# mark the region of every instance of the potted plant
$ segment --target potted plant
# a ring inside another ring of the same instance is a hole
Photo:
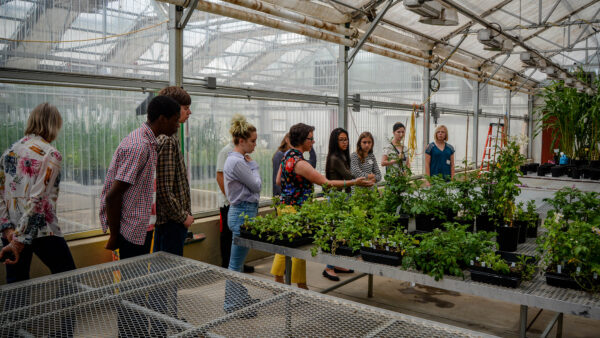
[[[361,257],[364,261],[389,265],[398,266],[402,264],[403,255],[415,245],[413,238],[402,229],[396,229],[396,230],[385,235],[379,235],[364,243],[360,250]]]
[[[531,280],[535,273],[536,268],[535,263],[535,258],[531,256],[520,255],[516,261],[507,260],[497,253],[491,252],[486,252],[480,257],[476,257],[476,261],[471,261],[469,269],[471,275],[471,279],[475,281],[480,282],[514,288],[518,287],[522,281]]]
[[[538,212],[537,214],[535,200],[531,200],[527,202],[525,214],[525,218],[527,223],[527,227],[526,236],[533,238],[537,237],[538,228],[540,223],[540,216]]]
[[[471,233],[466,231],[467,226],[461,225],[454,223],[444,223],[445,231],[437,229],[429,233],[425,233],[415,236],[419,240],[419,244],[409,248],[407,253],[403,259],[403,266],[406,268],[415,268],[431,276],[436,280],[442,279],[444,274],[464,277],[463,273],[463,269],[467,267],[470,261],[481,255],[485,252],[491,251],[494,243],[489,240],[496,234],[487,232]]]
[[[600,290],[600,281],[597,277],[600,273],[600,229],[586,222],[578,221],[568,222],[557,213],[551,218],[546,219],[543,226],[549,231],[542,233],[538,240],[538,250],[542,257],[543,265],[546,271],[546,280],[549,285],[568,288],[579,289],[596,292]]]
[[[515,202],[515,198],[520,194],[519,167],[525,160],[524,156],[521,154],[519,145],[516,138],[509,138],[504,146],[500,150],[497,160],[490,172],[492,182],[491,187],[491,198],[493,205],[490,209],[497,220],[501,222],[496,230],[498,234],[497,240],[501,251],[515,251],[517,247],[519,231],[517,227],[513,224],[513,217],[516,209]]]
[[[528,216],[525,208],[525,204],[522,202],[518,202],[516,206],[513,224],[514,226],[519,228],[518,243],[520,244],[526,242],[528,225],[529,224],[528,220]]]

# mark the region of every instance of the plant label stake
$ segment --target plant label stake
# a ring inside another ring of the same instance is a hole
[[[561,265],[557,265],[557,271],[559,275],[560,273],[561,275],[562,271]]]

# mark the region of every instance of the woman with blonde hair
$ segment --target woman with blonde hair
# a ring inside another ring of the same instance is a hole
[[[230,152],[225,162],[223,171],[225,192],[230,205],[228,213],[228,225],[233,235],[229,264],[228,269],[235,271],[242,272],[243,265],[249,250],[245,247],[236,245],[233,240],[240,235],[240,229],[244,222],[244,215],[252,218],[257,216],[258,206],[262,184],[258,164],[249,155],[255,150],[257,138],[257,128],[249,123],[244,116],[238,114],[233,117],[230,130],[232,136],[234,147],[232,152]],[[227,281],[224,309],[228,314],[252,303],[253,301],[248,294],[247,290],[240,284],[233,282]]]
[[[425,174],[428,176],[442,175],[445,180],[449,180],[453,178],[455,173],[454,162],[454,147],[447,142],[448,138],[448,130],[446,126],[440,125],[434,130],[434,141],[428,145],[425,151]]]
[[[75,265],[72,256],[58,224],[56,209],[61,173],[61,154],[50,143],[56,139],[62,126],[62,118],[57,108],[49,103],[42,103],[31,111],[23,137],[2,154],[0,158],[0,227],[4,247],[0,253],[0,259],[5,259],[7,283],[22,281],[29,278],[29,269],[34,252],[53,274],[75,269]]]

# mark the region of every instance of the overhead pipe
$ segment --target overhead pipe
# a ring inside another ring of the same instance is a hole
[[[262,1],[252,0],[223,0],[223,1],[268,14],[273,15],[300,23],[336,33],[350,37],[358,37],[358,30],[355,28],[347,28],[342,25],[334,24],[292,11],[279,6]]]
[[[301,35],[350,47],[355,47],[357,40],[342,37],[315,29],[304,27],[300,27],[296,25],[237,9],[210,2],[200,1],[196,7],[197,10],[249,22]],[[378,42],[383,47],[395,50],[425,59],[430,59],[423,52],[410,49],[387,40],[375,37],[371,37],[370,43]],[[469,79],[481,81],[479,72],[474,71],[463,65],[448,60],[447,66],[443,68],[444,72],[464,77],[463,72],[470,73]],[[393,58],[423,66],[432,64],[428,62],[408,57],[399,58],[397,53],[391,53],[394,54]],[[389,56],[389,53],[384,53],[383,49],[370,46],[367,48],[362,48],[384,56]],[[183,6],[187,0],[159,0],[159,1],[179,6]],[[501,83],[510,84],[507,80],[501,79],[493,79]],[[462,72],[449,69],[448,67],[459,68]],[[492,82],[496,86],[496,81]],[[502,84],[499,86],[506,87]]]
[[[352,37],[358,36],[358,31],[355,29],[350,29],[340,25],[333,24],[317,19],[313,18],[276,6],[257,0],[224,0],[224,1],[247,8],[291,20],[299,23],[313,26],[337,33]],[[428,53],[418,50],[414,50],[397,43],[377,36],[372,35],[365,41],[387,48],[435,62],[437,62],[437,59],[432,59]],[[485,75],[454,61],[448,60],[448,66],[480,76]],[[497,80],[512,86],[518,85],[516,83],[499,77]],[[374,32],[380,32],[390,34],[391,30],[380,30],[381,26],[377,26]],[[395,37],[402,35],[397,33]]]
[[[337,24],[344,24],[350,22],[352,19],[349,14],[342,13],[336,9],[311,1],[285,0],[263,0],[263,1],[301,13],[314,13],[313,17]]]

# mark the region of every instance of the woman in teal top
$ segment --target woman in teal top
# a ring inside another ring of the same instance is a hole
[[[425,172],[427,176],[442,175],[447,180],[453,179],[455,174],[454,161],[454,147],[446,142],[448,139],[448,129],[443,125],[441,125],[436,128],[434,133],[435,141],[428,145],[425,151],[425,158],[426,162],[425,167]]]

